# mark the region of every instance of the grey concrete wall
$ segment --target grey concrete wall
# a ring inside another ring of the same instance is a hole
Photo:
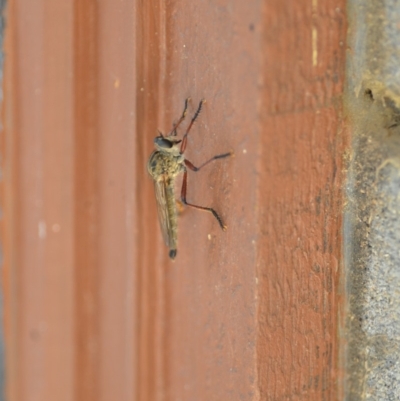
[[[345,260],[348,318],[346,323],[345,338],[347,345],[345,356],[347,375],[345,386],[347,400],[400,400],[400,394],[400,22],[400,2],[392,0],[350,0],[348,9],[349,23],[348,58],[347,73],[348,83],[346,99],[348,115],[352,128],[352,152],[346,156],[348,162],[347,203],[345,211]]]

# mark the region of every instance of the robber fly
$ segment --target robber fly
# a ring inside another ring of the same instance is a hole
[[[181,201],[185,204],[192,207],[209,212],[216,218],[222,230],[227,229],[218,213],[213,208],[194,205],[186,201],[187,187],[187,168],[196,172],[214,160],[224,158],[230,156],[231,152],[215,156],[198,167],[195,167],[189,160],[185,159],[184,154],[187,143],[187,137],[195,121],[199,115],[205,100],[201,100],[197,109],[182,139],[177,139],[177,129],[183,121],[187,112],[188,103],[190,99],[189,97],[185,102],[184,110],[178,122],[174,124],[172,129],[166,136],[161,133],[154,140],[156,150],[150,156],[147,166],[148,171],[154,182],[155,191],[159,220],[164,240],[169,250],[169,258],[174,259],[177,253],[177,217],[178,215],[174,191],[175,187],[175,179],[181,173],[183,173],[183,180],[181,192]]]

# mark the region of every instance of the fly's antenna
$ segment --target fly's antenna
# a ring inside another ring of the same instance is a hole
[[[180,118],[177,123],[173,124],[173,127],[171,131],[167,136],[176,136],[177,134],[177,129],[183,121],[184,120],[187,113],[188,104],[191,99],[190,97],[189,97],[185,99],[185,102],[184,109]]]
[[[207,101],[204,99],[203,98],[200,102],[198,107],[196,111],[194,116],[193,117],[190,125],[187,131],[191,128],[191,126],[195,121],[198,117],[202,109],[203,104]]]
[[[207,101],[204,99],[203,98],[200,102],[198,107],[182,139],[181,150],[180,148],[180,153],[183,154],[186,148],[187,141],[187,137],[191,128],[198,117],[202,109],[203,104]]]

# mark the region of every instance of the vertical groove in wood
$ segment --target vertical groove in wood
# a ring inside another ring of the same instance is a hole
[[[138,13],[136,17],[136,35],[137,39],[136,62],[137,107],[136,112],[137,117],[136,126],[138,151],[136,155],[137,181],[140,185],[140,193],[137,214],[141,218],[138,222],[140,228],[138,264],[139,268],[138,287],[138,319],[139,337],[137,350],[139,370],[137,394],[137,399],[141,401],[149,401],[163,399],[163,380],[162,363],[163,348],[161,343],[162,339],[162,329],[163,311],[162,274],[159,256],[161,254],[158,249],[161,245],[157,236],[158,224],[155,207],[153,186],[146,172],[146,166],[148,158],[153,149],[153,139],[157,132],[159,120],[160,82],[160,70],[161,52],[166,50],[160,47],[160,39],[163,28],[161,14],[164,10],[161,6],[162,1],[149,2],[142,0],[138,2]]]
[[[3,95],[8,97],[6,102],[3,98],[2,109],[3,134],[1,136],[1,146],[3,179],[0,186],[1,193],[3,216],[1,220],[1,238],[3,251],[2,286],[3,290],[4,326],[4,336],[6,345],[5,356],[5,366],[7,370],[7,379],[5,385],[5,399],[14,401],[20,399],[20,389],[18,385],[19,375],[19,348],[20,334],[18,320],[17,273],[15,266],[18,262],[18,253],[14,252],[16,241],[15,219],[17,207],[16,186],[17,165],[15,156],[16,138],[18,130],[16,115],[16,109],[15,94],[18,84],[16,77],[16,37],[9,32],[15,32],[16,27],[15,14],[15,1],[9,1],[6,10],[7,29],[4,40],[4,51],[7,55],[4,65],[3,86]],[[13,132],[15,135],[7,135],[7,132]]]
[[[74,213],[75,227],[74,241],[75,251],[75,338],[76,342],[75,355],[75,367],[74,371],[76,387],[76,400],[86,401],[99,399],[99,369],[100,365],[99,352],[99,321],[101,314],[99,303],[99,282],[100,284],[98,235],[99,225],[99,155],[99,128],[98,99],[99,95],[98,68],[98,49],[100,45],[98,34],[98,2],[94,0],[74,1],[75,8],[74,31],[74,116],[75,138],[74,151],[75,155],[74,166],[74,185],[75,207]]]

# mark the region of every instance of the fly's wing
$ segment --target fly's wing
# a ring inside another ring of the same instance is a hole
[[[173,239],[174,238],[171,224],[171,220],[169,214],[167,204],[167,188],[168,184],[166,178],[164,178],[161,180],[154,181],[157,208],[159,220],[160,225],[163,237],[166,244],[169,248],[173,248],[175,245]]]

